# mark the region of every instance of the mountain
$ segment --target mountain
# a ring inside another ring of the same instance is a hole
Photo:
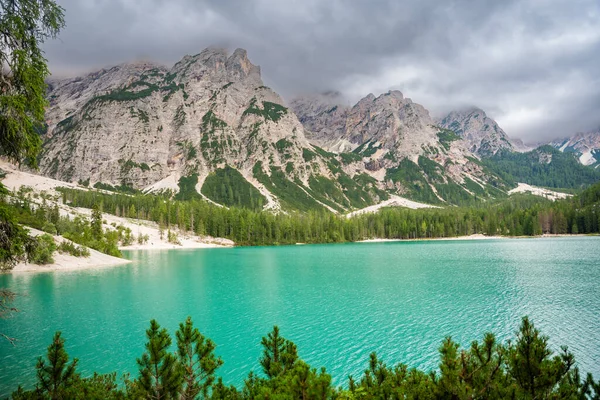
[[[600,128],[596,131],[585,133],[578,133],[571,137],[556,140],[549,143],[552,146],[562,152],[568,153],[572,153],[576,155],[581,164],[594,167],[595,168],[600,168]]]
[[[341,138],[343,134],[348,113],[350,107],[346,105],[342,94],[336,91],[327,91],[327,92],[300,97],[293,99],[290,103],[290,108],[295,112],[306,131],[306,137],[312,142],[330,150],[340,152],[353,149],[358,146],[342,141],[331,143],[331,138]]]
[[[294,99],[290,105],[307,131],[307,136],[328,150],[339,153],[346,162],[348,170],[366,169],[373,176],[384,182],[387,189],[417,200],[433,203],[458,203],[466,201],[476,196],[485,197],[502,195],[498,188],[504,189],[503,183],[495,177],[485,172],[476,156],[466,148],[463,141],[453,132],[438,126],[423,106],[405,97],[398,91],[390,91],[376,97],[371,93],[351,107],[342,103],[341,96],[328,93]]]
[[[517,148],[513,144],[507,135],[494,120],[488,117],[484,111],[478,108],[472,108],[462,111],[452,111],[445,117],[441,119],[439,123],[441,127],[454,131],[466,141],[469,150],[477,154],[482,157],[488,157],[493,155],[500,151],[515,151],[518,148],[522,148],[522,143],[519,143]]]
[[[48,126],[40,162],[41,171],[51,177],[107,189],[159,191],[171,191],[181,198],[201,196],[220,204],[254,208],[302,210],[324,208],[341,211],[364,207],[388,198],[386,192],[379,189],[375,179],[357,174],[349,176],[341,169],[335,157],[310,144],[304,135],[304,128],[279,95],[263,84],[259,67],[250,63],[245,50],[238,49],[230,55],[223,49],[209,48],[194,56],[186,56],[170,68],[150,63],[125,64],[76,78],[51,82],[48,96],[51,103],[46,117]]]

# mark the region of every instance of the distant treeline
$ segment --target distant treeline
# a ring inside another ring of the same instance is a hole
[[[546,233],[557,234],[598,233],[600,228],[600,184],[596,184],[573,198],[554,202],[528,195],[514,195],[507,199],[485,203],[467,208],[452,207],[414,210],[401,208],[387,208],[372,214],[365,214],[349,218],[326,212],[275,214],[233,207],[229,208],[219,207],[200,200],[179,201],[160,196],[139,194],[135,195],[117,194],[61,188],[64,203],[77,207],[91,208],[100,206],[104,212],[125,217],[152,220],[165,229],[174,227],[201,235],[230,238],[240,245],[260,245],[306,243],[324,243],[354,241],[375,237],[393,239],[452,237],[475,234],[514,236],[532,236]]]
[[[369,357],[367,367],[361,377],[348,377],[347,388],[335,388],[325,368],[315,369],[299,358],[298,351],[295,344],[281,336],[277,326],[262,341],[263,354],[259,361],[262,371],[258,373],[250,371],[241,388],[225,384],[216,374],[223,361],[214,354],[215,344],[201,334],[188,317],[175,334],[175,352],[171,352],[172,339],[168,332],[153,319],[147,332],[145,350],[137,361],[139,372],[134,379],[129,374],[123,375],[123,385],[119,385],[115,373],[82,377],[77,370],[78,359],[70,361],[60,332],[56,333],[47,353],[47,359],[39,358],[36,366],[37,384],[31,391],[19,387],[13,394],[13,399],[168,399],[290,399],[413,399],[430,400],[512,399],[533,400],[562,399],[583,400],[600,398],[600,382],[595,382],[590,373],[584,380],[576,367],[573,355],[565,348],[555,355],[549,347],[547,338],[525,317],[514,340],[503,346],[491,333],[485,334],[481,342],[474,341],[468,349],[462,349],[450,338],[446,338],[439,349],[440,357],[439,370],[430,372],[418,370],[403,364],[388,366],[373,353]]]

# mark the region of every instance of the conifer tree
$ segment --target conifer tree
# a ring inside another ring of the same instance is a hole
[[[147,351],[137,361],[139,368],[140,376],[136,382],[135,389],[141,392],[144,398],[158,400],[177,399],[182,386],[182,379],[181,366],[176,357],[168,351],[172,341],[166,329],[160,327],[156,320],[151,320],[150,327],[146,332],[148,340],[145,346]]]
[[[38,383],[36,392],[44,397],[48,396],[51,400],[74,398],[72,391],[75,382],[79,379],[76,369],[78,361],[76,358],[69,364],[69,359],[68,355],[64,348],[64,341],[61,337],[61,332],[56,332],[54,336],[51,344],[48,348],[47,357],[47,362],[40,357],[36,366]]]
[[[97,240],[101,240],[103,236],[102,221],[102,215],[99,205],[95,203],[92,209],[91,220],[91,231],[93,238]]]
[[[265,374],[272,379],[284,373],[293,367],[298,358],[296,347],[294,343],[280,336],[278,326],[274,326],[273,331],[269,333],[267,337],[263,337],[261,343],[263,347],[263,357],[259,360]]]
[[[528,317],[524,317],[515,343],[509,347],[508,372],[517,384],[518,388],[518,398],[527,399],[546,399],[570,372],[574,362],[573,355],[563,347],[561,354],[551,357],[553,353],[548,346],[548,338],[540,333],[529,320]]]
[[[177,352],[183,371],[183,380],[184,384],[180,399],[185,400],[196,399],[201,394],[203,398],[207,398],[209,389],[210,389],[215,379],[215,371],[224,363],[221,359],[216,357],[214,353],[215,345],[210,339],[205,338],[193,324],[189,315],[184,324],[180,322],[179,329],[176,333],[177,347]]]

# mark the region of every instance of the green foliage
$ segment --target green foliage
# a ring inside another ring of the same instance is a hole
[[[79,246],[68,240],[64,240],[58,245],[57,249],[60,253],[69,254],[76,257],[89,257],[90,253],[88,248],[84,246]]]
[[[439,196],[446,200],[449,204],[466,205],[476,202],[479,199],[474,197],[466,191],[465,191],[463,187],[449,180],[448,183],[443,184],[435,183],[434,186]]]
[[[67,117],[59,122],[58,122],[56,127],[57,131],[62,132],[68,132],[76,129],[78,125],[78,121],[76,120],[74,115],[70,115],[72,116]]]
[[[201,191],[206,197],[218,203],[229,207],[234,206],[248,208],[254,210],[261,210],[266,201],[265,197],[241,175],[239,171],[228,166],[224,168],[215,170],[208,175],[204,182]]]
[[[215,380],[215,372],[224,362],[215,356],[214,352],[216,345],[209,339],[204,337],[193,325],[191,317],[188,317],[185,322],[179,325],[179,329],[176,333],[177,347],[177,353],[183,372],[183,384],[180,395],[181,400],[191,400],[196,399],[200,394],[204,398],[208,398],[208,393]]]
[[[92,186],[97,189],[104,190],[112,192],[120,193],[135,194],[141,192],[130,185],[122,183],[122,184],[117,186],[113,186],[109,184],[100,182],[97,182]]]
[[[28,254],[28,260],[33,263],[42,265],[46,264],[50,264],[54,262],[52,255],[56,249],[56,245],[53,237],[46,233],[42,235],[32,239],[32,247]]]
[[[266,101],[262,101],[262,109],[257,105],[257,101],[256,97],[253,97],[250,102],[248,108],[243,112],[243,116],[248,115],[255,115],[263,117],[267,121],[278,122],[283,116],[287,114],[288,110],[287,108],[279,104]]]
[[[118,162],[120,166],[120,174],[123,178],[123,176],[128,176],[130,172],[133,168],[137,168],[145,172],[150,170],[150,167],[145,163],[138,163],[130,159],[129,160],[119,159]]]
[[[483,164],[492,172],[498,175],[506,181],[515,185],[519,182],[545,187],[556,188],[581,188],[600,181],[600,170],[581,165],[572,153],[563,153],[549,146],[544,146],[526,153],[506,152],[499,152],[492,157],[483,160]],[[551,158],[550,162],[545,162]]]
[[[201,197],[196,190],[196,186],[198,182],[198,174],[195,173],[189,176],[182,176],[179,180],[179,192],[175,195],[175,199],[183,201]]]
[[[10,203],[0,201],[0,222],[5,217],[4,228],[0,233],[0,239],[10,237],[6,244],[12,246],[5,250],[0,246],[1,264],[6,268],[12,268],[16,262],[28,259],[32,262],[44,263],[51,262],[52,252],[56,249],[52,236],[44,235],[38,238],[30,238],[20,224],[51,233],[60,235],[82,246],[89,247],[112,256],[121,257],[121,253],[118,248],[119,243],[126,245],[134,240],[130,229],[118,225],[115,230],[103,228],[102,215],[100,211],[100,202],[94,201],[91,220],[79,216],[72,219],[67,216],[61,216],[57,205],[49,206],[46,202],[47,197],[43,194],[37,199],[27,190],[22,188],[18,193],[14,193]],[[70,248],[71,245],[61,244],[57,250],[79,256],[89,256],[89,251],[84,247]],[[95,192],[87,192],[94,196]]]
[[[183,105],[180,105],[177,109],[174,117],[173,118],[173,124],[175,125],[176,129],[179,128],[185,124],[186,120],[186,114]]]
[[[303,158],[306,162],[310,162],[311,161],[316,157],[316,153],[306,148],[303,148]]]
[[[144,398],[167,399],[176,399],[182,384],[183,378],[181,365],[176,356],[168,352],[171,343],[171,339],[166,329],[160,327],[156,320],[152,320],[146,334],[148,341],[145,346],[147,351],[137,361],[140,377],[134,382],[132,390],[139,396]]]
[[[102,226],[103,222],[102,217],[102,213],[97,203],[92,209],[91,220],[90,224],[92,237],[97,240],[101,239],[104,235]]]
[[[368,190],[371,194],[372,197],[376,196],[381,201],[389,199],[389,194],[385,191],[378,188],[376,179],[366,173],[356,175],[352,178],[356,183],[361,190]],[[350,184],[341,183],[345,187],[349,189],[347,190],[351,193],[352,185]],[[353,196],[348,194],[347,194],[352,201]]]
[[[254,172],[255,177],[266,185],[269,190],[277,190],[284,206],[293,209],[303,208],[307,212],[274,215],[267,212],[255,212],[249,209],[233,207],[229,209],[218,207],[196,198],[186,201],[175,201],[158,196],[138,194],[134,196],[83,191],[63,188],[65,200],[70,205],[89,208],[98,203],[102,203],[106,211],[127,210],[134,204],[141,216],[167,227],[176,226],[182,231],[192,231],[197,234],[228,238],[240,245],[261,245],[307,243],[324,243],[362,240],[372,238],[404,239],[446,237],[479,234],[515,236],[527,236],[543,234],[598,233],[600,229],[598,214],[600,191],[600,184],[595,185],[573,198],[554,202],[532,195],[513,195],[509,198],[476,203],[469,207],[455,207],[428,209],[385,208],[374,214],[364,214],[348,218],[317,209],[316,202],[305,193],[297,184],[286,179],[279,169],[272,176],[268,177],[257,163]],[[368,184],[371,178],[367,176],[357,176],[353,180]],[[346,196],[350,199],[355,196],[347,192]],[[60,234],[60,224],[56,224]]]
[[[410,195],[411,199],[422,201],[431,204],[439,204],[439,200],[429,185],[421,169],[415,163],[408,159],[403,159],[396,168],[390,169],[387,171],[386,180],[391,180],[396,183],[400,183]]]
[[[197,151],[195,146],[188,140],[185,141],[176,143],[182,150],[184,152],[186,160],[189,161],[194,159],[197,155]]]
[[[18,223],[17,213],[0,199],[0,271],[5,270],[12,269],[17,262],[23,259],[26,252],[26,248],[30,247],[31,241],[26,231]]]
[[[340,153],[339,155],[341,159],[342,163],[347,165],[352,163],[354,162],[358,162],[362,161],[363,156],[360,155],[356,153]]]
[[[325,158],[330,159],[335,159],[336,155],[336,154],[326,151],[323,149],[317,146],[312,145],[312,148],[320,155]]]
[[[0,74],[0,154],[18,162],[25,161],[35,167],[37,166],[37,156],[41,149],[42,142],[38,132],[39,127],[45,124],[45,108],[47,104],[45,97],[47,87],[45,81],[49,74],[41,45],[47,38],[55,38],[64,25],[64,10],[52,0],[0,0],[0,62],[1,67]]]
[[[323,176],[311,176],[309,179],[309,188],[306,188],[312,196],[316,199],[338,211],[342,211],[346,208],[351,208],[350,202],[344,194],[340,186],[335,182]]]
[[[177,233],[170,230],[168,230],[167,235],[167,241],[172,244],[178,245],[182,245],[180,241]]]
[[[205,131],[213,132],[217,129],[223,129],[227,127],[227,123],[216,116],[212,110],[209,110],[202,118],[202,130]]]
[[[548,338],[540,333],[529,320],[526,316],[522,321],[521,329],[517,334],[517,340],[514,346],[510,346],[508,357],[508,374],[517,384],[517,397],[527,399],[550,398],[558,385],[567,382],[562,382],[574,366],[574,357],[564,347],[559,355],[551,357],[553,353],[548,346]]]
[[[310,196],[296,183],[288,179],[280,168],[271,167],[271,175],[269,176],[263,171],[261,162],[257,162],[253,169],[253,176],[268,189],[272,193],[277,196],[284,207],[304,211],[320,209],[324,208]]]
[[[61,332],[56,332],[52,342],[47,351],[47,360],[39,357],[36,367],[38,383],[37,381],[36,389],[29,393],[25,392],[20,388],[12,395],[13,399],[56,399],[79,398],[78,393],[77,383],[80,378],[76,370],[78,360],[74,359],[70,364],[68,355],[64,348],[64,340],[61,336]]]
[[[57,234],[57,230],[55,225],[51,222],[48,221],[43,225],[41,230],[52,235],[56,235]]]
[[[154,92],[159,90],[159,87],[157,85],[145,82],[141,82],[139,83],[130,85],[128,88],[114,90],[104,95],[97,96],[92,99],[83,107],[86,108],[94,104],[94,103],[114,101],[119,102],[136,101],[134,100],[142,99],[149,96]],[[127,90],[139,85],[141,84],[147,87],[141,90],[135,91]]]
[[[130,113],[132,117],[138,117],[141,122],[145,123],[149,123],[149,116],[147,112],[140,109],[135,110],[133,107],[130,107]]]
[[[351,152],[362,157],[369,157],[375,153],[379,148],[379,146],[375,146],[375,142],[374,144],[371,140],[371,139],[363,143],[358,147]]]
[[[149,239],[149,237],[147,234],[143,234],[139,233],[137,238],[137,242],[139,245],[143,245],[147,243]]]
[[[260,361],[263,371],[268,378],[275,378],[284,374],[292,369],[298,359],[297,349],[294,343],[280,336],[278,326],[274,326],[273,331],[268,334],[267,337],[263,337],[261,343],[263,347],[263,355]]]
[[[213,164],[223,161],[223,155],[227,142],[222,135],[216,135],[216,131],[219,130],[223,132],[227,126],[226,122],[220,119],[210,110],[202,117],[200,148],[205,159],[213,162]]]
[[[461,139],[459,135],[458,135],[453,131],[448,129],[440,128],[442,127],[437,127],[438,130],[437,135],[439,141],[442,146],[447,150],[449,150],[452,142],[457,141]]]
[[[286,150],[293,147],[293,143],[292,143],[284,138],[285,139],[281,139],[275,143],[275,146],[279,153],[285,153]]]
[[[439,368],[434,371],[421,371],[401,363],[389,366],[374,353],[369,354],[366,371],[356,379],[349,375],[346,389],[333,387],[331,377],[323,367],[317,370],[299,358],[296,345],[281,336],[277,325],[261,342],[263,353],[259,361],[264,377],[250,371],[241,391],[232,386],[226,386],[220,377],[215,384],[215,372],[223,363],[214,353],[216,345],[197,331],[189,316],[176,333],[177,344],[175,353],[170,353],[171,339],[170,334],[153,319],[146,333],[147,341],[142,357],[137,360],[140,375],[132,382],[126,375],[124,388],[119,388],[115,381],[116,373],[83,378],[76,372],[77,360],[69,364],[63,341],[58,331],[48,351],[48,364],[40,358],[37,366],[38,384],[31,392],[20,388],[12,395],[14,399],[186,399],[241,400],[264,399],[340,399],[424,399],[428,400],[517,399],[521,400],[552,399],[593,400],[600,397],[600,382],[596,382],[590,374],[583,381],[574,363],[574,357],[564,347],[559,355],[553,355],[547,344],[548,339],[535,328],[528,318],[524,318],[515,340],[505,345],[499,342],[492,333],[486,333],[481,342],[475,341],[467,348],[462,348],[449,337],[444,340],[439,349]]]

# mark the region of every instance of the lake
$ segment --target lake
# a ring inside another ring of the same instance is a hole
[[[22,273],[0,275],[0,285],[22,294],[15,305],[22,311],[9,320],[0,320],[0,331],[20,339],[15,348],[5,341],[0,342],[0,398],[10,394],[20,383],[30,387],[35,381],[35,358],[45,354],[54,332],[62,330],[69,356],[79,358],[80,373],[102,372],[137,373],[136,358],[141,356],[150,319],[155,318],[173,334],[189,314],[200,331],[217,343],[217,353],[225,360],[220,372],[226,382],[240,386],[250,369],[259,371],[260,341],[276,323],[284,336],[297,344],[300,357],[315,367],[325,366],[336,384],[346,384],[348,375],[358,375],[367,367],[369,353],[375,351],[389,365],[399,362],[425,369],[437,369],[439,348],[444,337],[450,335],[464,346],[491,330],[503,341],[513,337],[523,315],[528,315],[544,334],[549,335],[551,346],[568,345],[582,370],[600,377],[600,237],[569,238],[399,242],[187,250],[125,252],[126,257],[134,261],[130,265],[75,272]]]

